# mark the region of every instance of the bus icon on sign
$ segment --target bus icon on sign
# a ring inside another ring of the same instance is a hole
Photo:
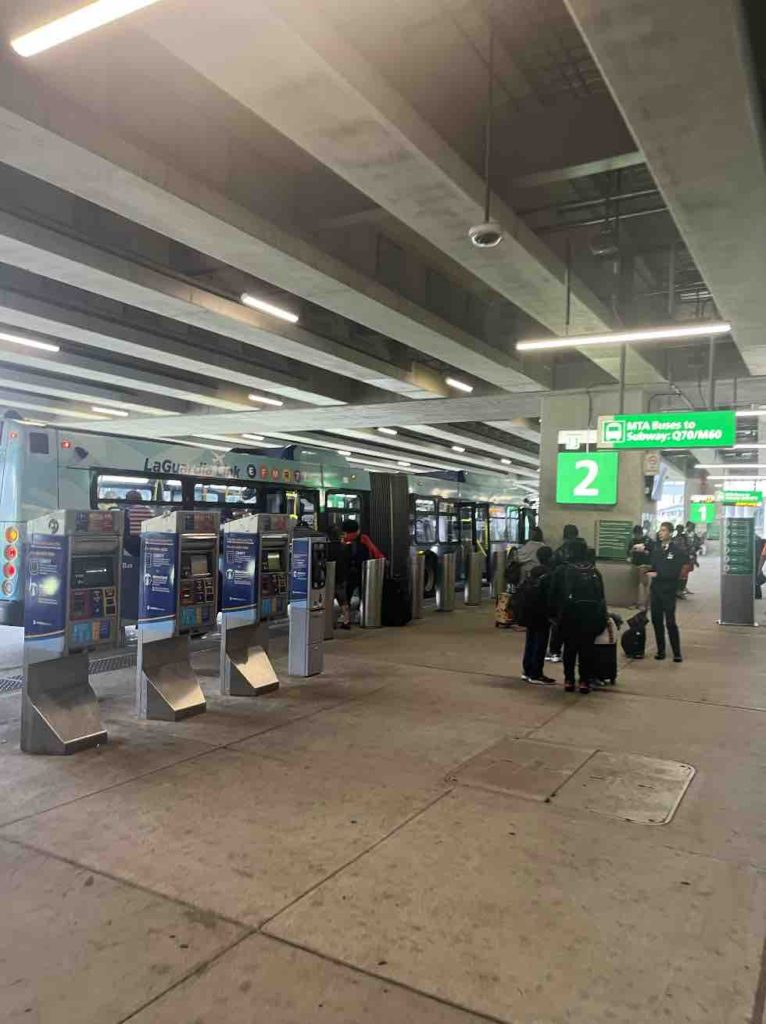
[[[602,441],[610,443],[625,441],[625,424],[616,420],[605,420],[602,424]]]

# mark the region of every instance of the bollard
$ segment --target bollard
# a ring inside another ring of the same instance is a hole
[[[335,578],[336,564],[333,560],[326,563],[325,608],[324,640],[334,639],[334,629],[335,613],[334,609],[335,587]]]
[[[412,619],[423,618],[424,583],[425,577],[425,552],[416,552],[411,555],[410,566],[411,608]]]
[[[505,591],[507,567],[507,550],[503,549],[497,549],[493,552],[492,561],[492,588],[491,590],[493,598],[497,599],[499,595]]]
[[[456,555],[454,551],[441,554],[438,559],[436,591],[436,610],[443,612],[452,612],[455,607],[455,571]]]
[[[371,559],[363,564],[360,612],[360,625],[364,628],[380,628],[382,620],[382,595],[386,564],[385,559]]]
[[[472,549],[468,555],[464,593],[464,599],[466,605],[476,606],[481,604],[482,596],[483,568],[484,556],[478,551]]]

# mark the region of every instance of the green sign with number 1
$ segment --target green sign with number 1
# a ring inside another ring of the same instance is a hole
[[[613,505],[617,503],[619,454],[615,452],[562,452],[558,454],[557,471],[556,501],[560,504]]]

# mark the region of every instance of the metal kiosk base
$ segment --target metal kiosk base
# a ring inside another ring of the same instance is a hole
[[[206,701],[198,680],[190,664],[189,637],[184,635],[146,642],[139,636],[137,663],[137,713],[140,718],[174,721],[206,711]]]
[[[268,653],[268,641],[269,637],[268,622],[248,625],[225,629],[221,638],[221,694],[233,696],[256,696],[279,689],[279,678],[270,660]]]
[[[33,754],[66,755],[107,742],[107,733],[103,726],[96,695],[88,681],[89,661],[86,651],[42,661],[25,663],[22,699],[20,745],[22,751]]]

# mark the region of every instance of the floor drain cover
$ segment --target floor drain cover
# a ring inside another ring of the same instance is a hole
[[[572,777],[562,786],[556,797],[556,804],[567,808],[587,810],[598,814],[644,824],[665,824],[672,819],[695,773],[695,769],[687,764],[630,754],[608,753],[600,750]]]
[[[526,739],[506,739],[484,751],[450,776],[450,781],[460,784],[544,801],[555,793],[592,754],[593,750]]]

